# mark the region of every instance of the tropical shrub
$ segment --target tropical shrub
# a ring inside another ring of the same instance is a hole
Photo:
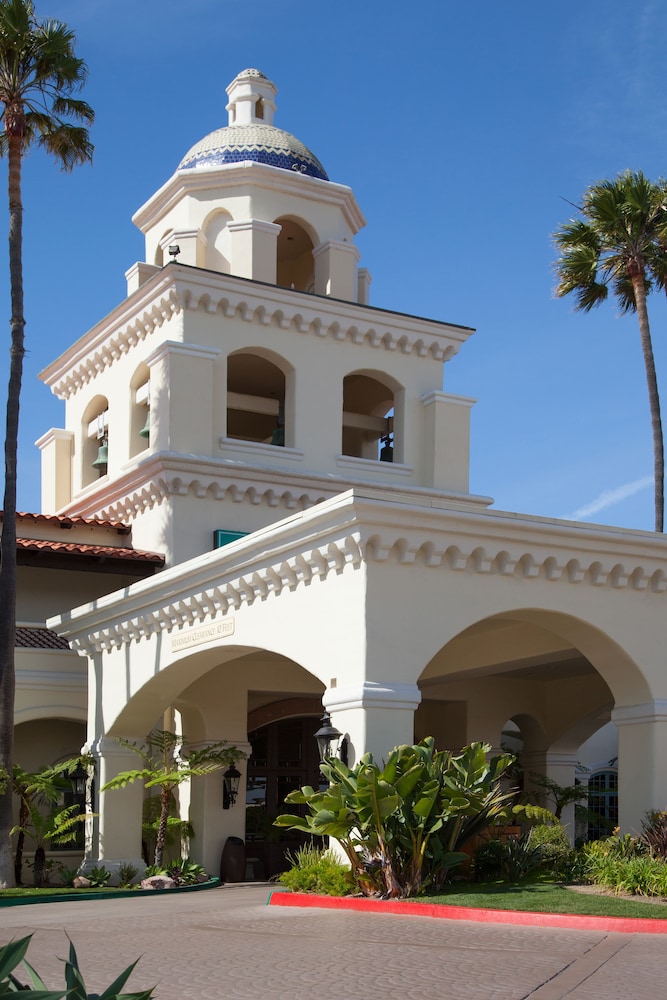
[[[332,851],[323,849],[312,843],[301,846],[294,854],[288,852],[286,856],[292,867],[278,876],[278,882],[293,891],[335,896],[347,895],[355,889],[354,881],[351,874],[350,866],[343,863]]]
[[[65,989],[53,991],[46,989],[45,985],[33,967],[26,961],[25,957],[32,935],[22,938],[0,947],[0,995],[22,991],[23,996],[35,1000],[79,1000],[151,1000],[154,988],[133,993],[120,993],[137,963],[133,963],[124,970],[108,988],[101,993],[88,993],[79,966],[78,959],[74,946],[70,940],[69,955],[65,962]],[[26,967],[32,986],[23,985],[14,974],[21,962]]]
[[[90,883],[90,886],[94,888],[102,888],[106,886],[111,876],[111,872],[103,866],[95,866],[84,874]]]
[[[571,846],[565,829],[562,824],[558,823],[553,825],[537,825],[530,830],[528,837],[531,846],[540,848],[542,855],[541,869],[544,874],[559,878],[569,877],[573,864],[575,852]]]
[[[500,839],[495,838],[481,842],[473,853],[471,864],[471,871],[476,880],[481,882],[495,879],[500,876],[502,863],[504,845]]]
[[[328,789],[315,791],[310,785],[290,793],[285,800],[289,805],[305,805],[309,810],[306,815],[285,814],[276,818],[275,825],[299,830],[311,836],[332,836],[338,840],[350,863],[353,875],[364,895],[413,896],[430,885],[442,886],[451,868],[467,858],[459,848],[493,821],[504,816],[515,793],[502,790],[500,780],[514,758],[506,753],[487,759],[490,746],[474,742],[457,753],[436,750],[432,736],[415,745],[402,745],[391,750],[382,769],[368,753],[351,769],[338,758],[328,758],[319,768],[329,782]]]
[[[179,885],[194,884],[208,880],[208,876],[203,866],[191,861],[188,859],[178,858],[167,865],[164,872]]]
[[[651,810],[646,813],[642,821],[642,829],[639,840],[650,852],[654,856],[667,860],[667,812],[663,811]]]
[[[526,835],[516,839],[508,839],[502,846],[502,851],[500,859],[500,870],[505,881],[515,883],[519,882],[529,874],[540,868],[543,863],[543,852],[541,846],[531,844],[530,837]]]
[[[138,868],[130,862],[120,863],[118,875],[119,879],[119,884],[121,888],[130,888],[134,883],[138,872]]]

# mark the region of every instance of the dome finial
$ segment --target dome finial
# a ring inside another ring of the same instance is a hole
[[[278,88],[262,73],[256,69],[249,68],[239,73],[226,89],[229,100],[226,109],[229,115],[229,125],[246,125],[260,122],[272,126],[275,109],[275,96]]]

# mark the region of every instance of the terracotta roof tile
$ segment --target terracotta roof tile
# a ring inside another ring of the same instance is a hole
[[[131,548],[125,548],[117,546],[106,546],[80,543],[60,542],[48,540],[17,538],[17,551],[29,551],[58,554],[67,554],[98,557],[100,558],[148,562],[162,566],[165,561],[165,557],[158,553],[144,551]]]
[[[21,648],[29,648],[59,650],[67,650],[70,648],[67,640],[48,629],[44,627],[30,627],[16,626],[16,635],[15,646]]]
[[[25,512],[17,512],[16,519],[31,520],[37,522],[47,523],[63,527],[92,525],[115,529],[121,533],[129,534],[131,530],[130,526],[120,522],[75,516],[61,515],[53,515]],[[0,521],[2,518],[2,511],[0,511]]]

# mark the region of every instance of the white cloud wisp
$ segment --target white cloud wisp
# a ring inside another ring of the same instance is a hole
[[[654,484],[654,476],[646,476],[604,492],[588,503],[580,507],[571,513],[559,515],[559,518],[569,520],[583,520],[622,501]]]

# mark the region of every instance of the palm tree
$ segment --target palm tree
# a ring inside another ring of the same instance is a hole
[[[5,444],[5,487],[0,552],[0,766],[11,776],[12,770],[15,676],[14,663],[16,596],[16,481],[19,405],[24,353],[24,329],[21,170],[24,153],[33,143],[44,149],[67,171],[91,159],[93,150],[87,128],[94,121],[94,113],[86,103],[73,97],[85,82],[86,66],[74,53],[74,34],[65,24],[54,20],[38,21],[31,0],[0,0],[0,101],[3,130],[0,134],[0,151],[8,160],[9,222],[9,258],[11,301],[11,344]],[[0,801],[0,887],[11,885],[13,877],[9,831],[12,820],[11,783],[7,783]]]
[[[664,518],[664,450],[659,397],[647,307],[647,296],[654,284],[664,288],[667,203],[664,182],[652,183],[639,171],[625,171],[612,181],[600,181],[586,190],[580,210],[583,218],[569,220],[553,236],[560,255],[555,266],[559,282],[555,291],[558,296],[574,293],[578,310],[588,311],[607,299],[610,285],[623,311],[634,310],[637,314],[648,389],[653,437],[655,492],[655,530],[662,533]]]
[[[154,862],[155,866],[162,866],[167,838],[170,814],[176,789],[185,781],[193,777],[204,776],[234,764],[246,756],[238,748],[223,741],[207,744],[188,744],[184,737],[168,730],[154,729],[141,744],[118,737],[118,742],[138,755],[143,763],[143,767],[119,773],[102,787],[100,791],[122,788],[138,780],[144,782],[145,789],[160,788],[160,804],[155,843]]]

